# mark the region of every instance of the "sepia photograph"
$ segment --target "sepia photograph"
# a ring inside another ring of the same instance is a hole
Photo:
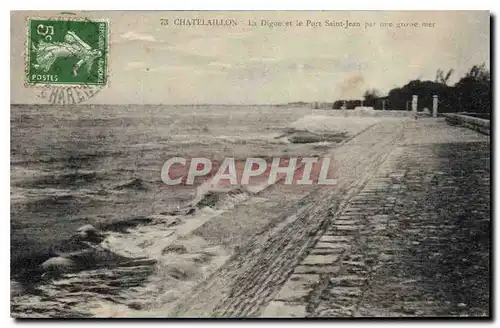
[[[14,11],[10,15],[10,316],[17,319],[116,318],[260,318],[302,319],[417,318],[492,319],[492,186],[491,175],[492,151],[490,127],[492,111],[490,40],[492,20],[490,11],[104,11]]]

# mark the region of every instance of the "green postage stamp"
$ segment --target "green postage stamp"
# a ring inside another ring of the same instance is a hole
[[[108,40],[108,22],[103,20],[86,20],[69,18],[45,19],[29,19],[27,24],[26,75],[28,84],[87,85],[105,86],[107,82],[108,52],[109,47]]]

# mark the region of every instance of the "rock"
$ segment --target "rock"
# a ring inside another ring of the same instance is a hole
[[[21,283],[18,282],[14,280],[11,280],[10,283],[10,291],[11,297],[19,296],[23,294],[24,294],[24,288]]]
[[[81,241],[87,241],[95,243],[100,243],[103,239],[104,238],[102,234],[98,229],[93,226],[89,224],[87,224],[77,229],[77,233],[76,237]]]
[[[42,269],[47,273],[53,273],[58,274],[62,273],[69,272],[75,269],[75,263],[71,260],[67,258],[63,257],[53,257],[41,264]]]
[[[186,254],[188,251],[185,246],[181,245],[173,244],[166,247],[162,250],[162,255],[169,253]]]
[[[404,314],[415,315],[416,311],[416,309],[407,307],[405,306],[401,306],[401,312],[406,313]]]
[[[86,233],[92,231],[92,232],[96,232],[98,231],[94,226],[90,224],[85,224],[87,225],[82,226],[76,230],[79,232],[83,232]]]
[[[384,253],[381,253],[379,256],[379,260],[382,261],[386,262],[387,261],[391,260],[393,258],[389,255]]]

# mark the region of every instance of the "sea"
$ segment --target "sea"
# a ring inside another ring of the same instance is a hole
[[[311,109],[304,107],[199,105],[179,106],[157,105],[79,105],[67,106],[45,105],[16,105],[11,105],[11,147],[10,151],[11,175],[11,282],[21,286],[17,296],[24,297],[24,307],[16,306],[20,301],[13,300],[13,312],[26,312],[26,295],[35,295],[29,302],[36,303],[43,297],[38,288],[41,280],[40,263],[55,255],[55,251],[71,237],[79,227],[88,224],[100,227],[174,211],[191,202],[196,195],[196,187],[171,188],[161,181],[161,169],[165,161],[172,157],[206,157],[219,160],[226,156],[238,158],[276,156],[301,152],[304,146],[285,142],[278,137],[289,124],[311,113]],[[28,313],[43,315],[46,309]],[[51,312],[60,305],[48,306]]]

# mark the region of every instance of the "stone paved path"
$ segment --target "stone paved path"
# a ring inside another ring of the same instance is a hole
[[[489,280],[490,161],[489,138],[464,128],[448,126],[443,120],[423,119],[416,121],[404,120],[381,123],[336,150],[332,155],[339,166],[339,184],[334,188],[320,188],[302,198],[264,231],[255,235],[222,267],[177,305],[171,316],[255,317],[282,316],[292,317],[411,316],[489,315]]]
[[[490,158],[489,139],[466,129],[447,126],[440,121],[420,120],[408,123],[398,144],[360,193],[351,199],[347,207],[336,213],[328,228],[289,277],[278,293],[262,312],[261,316],[321,317],[388,316],[489,316],[490,187]]]

